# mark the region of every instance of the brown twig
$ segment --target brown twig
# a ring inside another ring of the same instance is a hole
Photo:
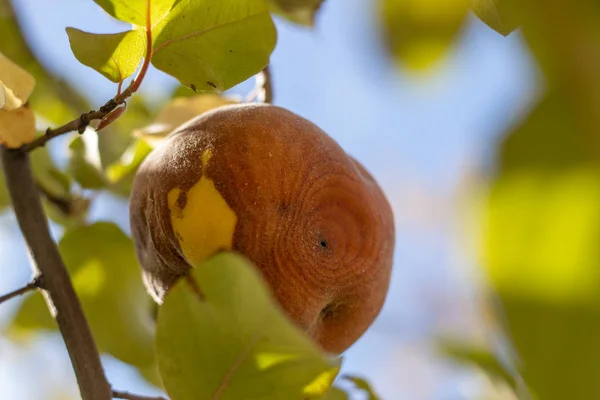
[[[0,145],[0,156],[15,215],[30,252],[34,274],[43,275],[43,283],[47,301],[56,321],[68,351],[83,400],[110,400],[112,391],[104,373],[96,344],[78,298],[57,247],[50,234],[47,218],[43,210],[39,193],[32,171],[29,154],[23,149],[10,150]]]
[[[39,278],[35,278],[35,279],[23,287],[2,296],[0,296],[0,304],[11,299],[22,295],[31,291],[32,291],[36,290],[40,288],[40,280]]]
[[[262,99],[261,97],[262,102],[270,104],[273,103],[273,99],[274,93],[273,94],[272,75],[270,67],[269,65],[262,70]]]
[[[251,102],[257,100],[262,103],[272,104],[273,100],[274,92],[273,90],[271,70],[268,64],[256,77],[256,87],[252,91],[247,97],[246,101]]]
[[[54,138],[73,131],[77,131],[81,135],[93,120],[100,120],[120,105],[124,103],[126,99],[130,97],[134,93],[132,90],[133,83],[128,88],[119,95],[110,100],[96,111],[90,111],[81,115],[76,119],[54,129],[48,128],[44,135],[21,147],[21,150],[26,151],[30,151],[36,148],[45,146],[48,141]]]
[[[137,395],[122,391],[113,390],[112,394],[114,398],[118,399],[133,400],[169,400],[164,397],[160,396],[151,397],[153,396],[147,396]]]

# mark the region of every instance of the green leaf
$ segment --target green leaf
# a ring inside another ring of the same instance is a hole
[[[122,195],[128,197],[132,186],[134,177],[137,170],[148,154],[152,151],[152,147],[145,141],[140,138],[133,143],[123,155],[120,160],[110,165],[106,170],[106,177],[112,186],[112,190],[117,192]]]
[[[115,224],[102,222],[87,226],[81,226],[67,231],[59,243],[59,249],[67,267],[100,351],[108,353],[125,362],[141,368],[149,368],[154,362],[153,339],[153,330],[149,311],[152,301],[146,292],[140,276],[139,268],[131,240]],[[56,329],[55,323],[48,312],[42,296],[37,294],[26,298],[13,321],[11,328],[13,336],[42,329]]]
[[[516,391],[518,390],[517,379],[512,372],[507,369],[490,350],[472,345],[446,341],[447,342],[441,343],[440,350],[445,356],[458,362],[472,364],[476,366],[487,373],[490,377],[503,382]]]
[[[300,24],[308,26],[313,26],[315,21],[315,16],[325,0],[270,0],[271,6],[275,12],[284,16],[291,21]]]
[[[68,170],[75,180],[85,189],[101,189],[106,187],[107,183],[101,170],[90,160],[86,145],[82,138],[78,136],[69,144],[69,153]]]
[[[99,5],[109,14],[115,18],[136,25],[146,27],[146,17],[148,13],[148,6],[150,6],[150,13],[151,17],[150,22],[151,27],[153,27],[164,18],[165,18],[177,0],[93,0]]]
[[[359,389],[365,392],[368,396],[368,400],[379,400],[380,398],[375,392],[371,386],[368,381],[363,378],[357,376],[349,375],[344,375],[343,378],[350,381]]]
[[[180,280],[171,290],[159,310],[157,325],[157,353],[160,373],[171,400],[234,399],[276,399],[319,398],[328,390],[339,370],[339,362],[321,353],[315,344],[290,322],[276,302],[256,269],[245,259],[232,253],[222,253],[194,268],[189,276]]]
[[[503,318],[519,358],[520,373],[538,398],[547,400],[600,398],[600,385],[596,379],[600,364],[600,260],[600,168],[598,161],[597,137],[579,124],[576,111],[563,92],[551,92],[538,106],[527,120],[510,135],[502,145],[500,170],[486,200],[484,218],[482,260],[493,288],[499,296]]]
[[[226,90],[260,72],[268,63],[277,40],[277,33],[265,0],[181,0],[171,11],[155,41],[152,63],[155,67],[177,78],[181,83],[198,91],[219,92]]]
[[[97,34],[89,33],[73,28],[66,28],[69,39],[71,48],[76,58],[83,64],[94,69],[113,82],[117,83],[121,82],[134,73],[139,65],[144,55],[145,49],[145,41],[142,30],[134,30],[113,34]]]
[[[325,394],[322,399],[323,400],[348,400],[349,398],[347,393],[343,390],[337,387],[333,386],[332,386]]]
[[[518,26],[514,11],[507,6],[511,0],[471,0],[471,8],[478,17],[491,28],[502,35],[506,36],[513,32]]]
[[[447,54],[449,49],[455,41],[469,11],[469,0],[380,0],[383,14],[383,21],[384,37],[390,52],[400,64],[414,71],[426,70],[437,64]]]
[[[56,167],[46,147],[35,151],[30,154],[33,173],[37,183],[44,188],[44,190],[55,196],[63,197],[69,194],[71,179],[64,173]]]

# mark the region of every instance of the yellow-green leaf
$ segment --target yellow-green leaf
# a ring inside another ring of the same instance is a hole
[[[383,16],[384,37],[390,52],[403,65],[414,71],[425,70],[436,64],[445,56],[455,40],[465,20],[469,7],[469,0],[380,0]]]
[[[507,36],[517,28],[518,24],[515,10],[511,6],[513,0],[471,0],[471,8],[478,17],[491,28],[503,35]]]
[[[157,353],[161,376],[171,400],[234,399],[273,399],[320,398],[327,392],[339,370],[339,362],[324,354],[287,318],[253,265],[240,256],[232,253],[222,253],[195,267],[189,276],[180,280],[171,290],[159,310],[157,325]]]
[[[65,29],[68,35],[71,48],[76,58],[83,64],[94,69],[110,80],[117,83],[122,81],[134,73],[139,65],[144,55],[145,49],[145,41],[142,30],[134,30],[113,34],[97,34],[85,32],[71,27]]]
[[[270,55],[276,45],[277,33],[266,2],[261,0],[181,0],[174,6],[155,40],[152,61],[155,67],[177,78],[181,83],[198,91],[218,92],[226,90],[258,73],[269,63]]]
[[[107,182],[104,177],[103,173],[98,166],[91,161],[89,152],[85,143],[81,137],[77,135],[69,145],[69,149],[68,170],[75,180],[80,184],[82,188],[89,189],[101,189],[107,186]]]
[[[153,27],[164,18],[165,18],[177,0],[93,0],[99,5],[109,14],[115,18],[139,26],[145,27],[146,25],[148,10],[150,10],[150,25]]]
[[[315,21],[315,16],[325,0],[270,0],[272,8],[275,12],[284,16],[291,21],[304,25],[313,26]]]
[[[13,110],[20,107],[26,103],[34,88],[35,84],[35,79],[30,74],[0,52],[0,110]]]

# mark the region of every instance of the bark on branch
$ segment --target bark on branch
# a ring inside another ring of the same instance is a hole
[[[0,145],[0,154],[7,185],[18,222],[30,252],[34,273],[42,276],[46,298],[53,313],[66,346],[72,363],[83,400],[108,400],[112,398],[112,392],[102,367],[98,351],[89,326],[62,259],[55,244],[50,235],[47,218],[43,211],[38,189],[32,173],[29,155],[24,149],[10,150]]]

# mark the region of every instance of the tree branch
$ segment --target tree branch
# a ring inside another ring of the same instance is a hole
[[[262,102],[270,104],[273,103],[273,99],[274,93],[273,94],[272,76],[269,64],[261,71],[262,79],[262,99],[261,97]]]
[[[24,149],[8,149],[0,145],[0,154],[7,185],[18,222],[30,252],[34,272],[42,276],[47,301],[57,323],[70,357],[81,393],[82,400],[110,400],[112,391],[102,367],[98,351],[89,326],[62,259],[55,244],[50,235],[47,218],[44,213],[36,184],[32,172],[29,155]]]
[[[164,397],[160,396],[155,397],[147,396],[135,395],[127,392],[114,390],[112,391],[113,398],[119,399],[132,400],[169,400]]]
[[[272,104],[274,94],[272,82],[272,75],[268,64],[256,77],[256,86],[247,97],[246,101],[251,102],[257,100],[262,103]]]
[[[22,295],[28,292],[33,291],[39,288],[40,288],[40,281],[39,277],[38,277],[23,287],[0,297],[0,304],[11,299]]]
[[[93,120],[100,120],[119,106],[124,103],[126,99],[130,97],[134,92],[132,83],[128,88],[119,95],[110,100],[96,111],[90,111],[81,115],[76,119],[54,129],[48,128],[43,136],[41,136],[30,143],[26,144],[21,147],[21,150],[26,151],[30,151],[36,148],[45,146],[48,141],[54,138],[73,131],[77,131],[81,135]]]

